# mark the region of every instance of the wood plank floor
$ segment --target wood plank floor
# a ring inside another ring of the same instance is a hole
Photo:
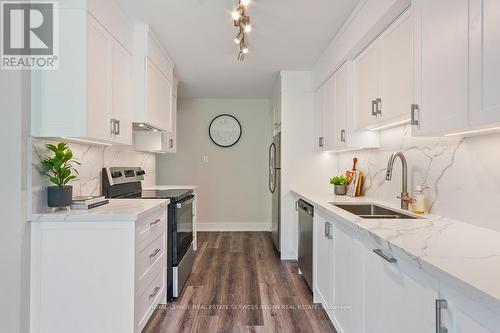
[[[303,280],[297,273],[297,264],[293,262],[281,262],[273,245],[270,233],[262,232],[227,232],[225,233],[198,233],[198,249],[196,253],[193,270],[181,296],[175,301],[157,310],[143,332],[149,333],[198,332],[208,333],[217,332],[336,332],[320,305],[313,305],[311,293]]]

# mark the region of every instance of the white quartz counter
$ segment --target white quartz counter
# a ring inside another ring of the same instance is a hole
[[[383,243],[397,255],[407,257],[420,269],[455,288],[466,296],[483,304],[495,312],[500,314],[500,232],[442,217],[431,215],[424,215],[424,219],[400,219],[396,220],[372,219],[363,219],[331,204],[331,202],[340,203],[373,203],[400,211],[397,206],[378,200],[365,197],[355,198],[293,189],[293,193],[312,204],[318,209],[339,221],[353,227],[354,231],[367,235],[379,243]]]
[[[134,222],[143,217],[148,215],[161,206],[167,206],[170,200],[158,199],[110,199],[109,204],[88,210],[63,210],[32,215],[31,222]]]

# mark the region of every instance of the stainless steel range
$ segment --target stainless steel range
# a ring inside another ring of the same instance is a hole
[[[102,170],[102,194],[108,198],[135,199],[169,199],[167,226],[167,299],[170,301],[178,297],[183,288],[192,269],[193,257],[193,205],[194,197],[193,190],[189,189],[161,190],[143,190],[141,181],[144,180],[145,171],[138,167],[109,167]]]

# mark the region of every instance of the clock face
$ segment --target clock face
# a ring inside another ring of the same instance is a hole
[[[241,125],[238,120],[234,117],[230,115],[223,114],[218,116],[214,119],[212,121],[209,128],[209,134],[212,141],[217,145],[221,147],[228,147],[232,146],[238,142],[241,137],[242,131]]]

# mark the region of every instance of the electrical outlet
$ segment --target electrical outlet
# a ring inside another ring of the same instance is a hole
[[[203,163],[208,163],[209,161],[209,159],[207,155],[204,155],[203,158]]]

